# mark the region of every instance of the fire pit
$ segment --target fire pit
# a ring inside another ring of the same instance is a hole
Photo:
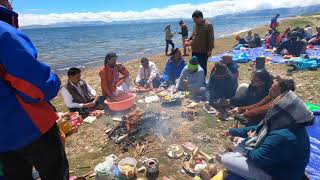
[[[112,140],[115,144],[119,144],[123,151],[127,151],[130,146],[136,146],[140,144],[146,144],[140,141],[149,141],[144,139],[150,139],[150,136],[158,136],[161,140],[162,135],[166,135],[170,134],[170,130],[167,124],[170,117],[161,115],[160,113],[135,111],[127,115],[121,117],[121,121],[112,128],[106,131],[108,138]]]

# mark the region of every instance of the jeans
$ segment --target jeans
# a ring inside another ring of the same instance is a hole
[[[258,168],[244,156],[242,154],[244,151],[245,146],[244,143],[244,138],[240,138],[237,145],[236,144],[235,152],[230,152],[225,154],[221,156],[221,161],[225,168],[226,168],[233,173],[247,179],[251,180],[272,180],[272,177],[263,171],[262,169]]]
[[[166,40],[166,48],[165,53],[168,54],[168,52],[169,44],[170,44],[173,50],[175,46],[172,40]]]
[[[4,169],[5,178],[9,180],[33,180],[32,171],[33,165],[39,173],[42,180],[69,180],[69,167],[67,158],[65,153],[65,149],[61,141],[58,126],[54,125],[49,131],[44,134],[37,140],[31,144],[27,146],[17,150],[8,152],[0,153],[0,161],[3,163]]]
[[[207,72],[207,68],[208,58],[208,54],[206,53],[192,53],[192,56],[196,56],[198,59],[200,65],[203,69],[204,71],[204,75],[206,78]]]

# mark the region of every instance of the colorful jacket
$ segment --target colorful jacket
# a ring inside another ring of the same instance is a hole
[[[37,51],[28,37],[22,32],[7,23],[0,21],[0,100],[0,148],[0,152],[5,152],[15,150],[21,148],[30,144],[39,138],[43,134],[52,128],[58,118],[58,114],[56,113],[54,108],[49,101],[55,97],[59,91],[60,83],[58,76],[51,72],[49,66],[37,60]]]
[[[186,63],[184,59],[182,58],[176,63],[173,59],[172,61],[172,56],[168,61],[165,68],[162,78],[162,81],[170,81],[175,82],[180,76],[182,72],[182,71],[186,65]]]

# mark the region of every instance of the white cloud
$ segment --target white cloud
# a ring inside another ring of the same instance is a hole
[[[101,12],[71,13],[57,14],[20,14],[20,22],[22,26],[32,25],[36,24],[41,25],[47,25],[56,23],[69,22],[79,22],[102,21],[106,22],[148,19],[182,18],[190,18],[193,11],[197,9],[201,10],[206,17],[211,17],[228,13],[243,12],[243,11],[254,10],[270,9],[275,8],[287,8],[301,6],[309,6],[317,4],[320,4],[320,0],[256,0],[252,1],[246,0],[223,0],[219,1],[215,1],[207,3],[199,4],[195,5],[191,4],[181,4],[169,6],[161,9],[155,8],[139,12],[137,11],[113,12],[109,11]]]

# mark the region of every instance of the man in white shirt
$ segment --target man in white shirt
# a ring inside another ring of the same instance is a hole
[[[74,67],[69,69],[67,73],[68,75],[68,81],[66,84],[61,87],[61,93],[65,103],[68,108],[69,108],[70,112],[74,112],[78,111],[83,118],[87,117],[90,112],[95,109],[96,109],[97,105],[101,103],[101,101],[103,98],[96,95],[96,91],[88,84],[82,79],[81,78],[81,70],[77,68]]]
[[[141,65],[137,76],[135,81],[137,85],[141,87],[153,89],[154,88],[158,88],[160,85],[160,76],[158,68],[157,68],[155,63],[151,62],[148,58],[144,57],[141,60]]]

